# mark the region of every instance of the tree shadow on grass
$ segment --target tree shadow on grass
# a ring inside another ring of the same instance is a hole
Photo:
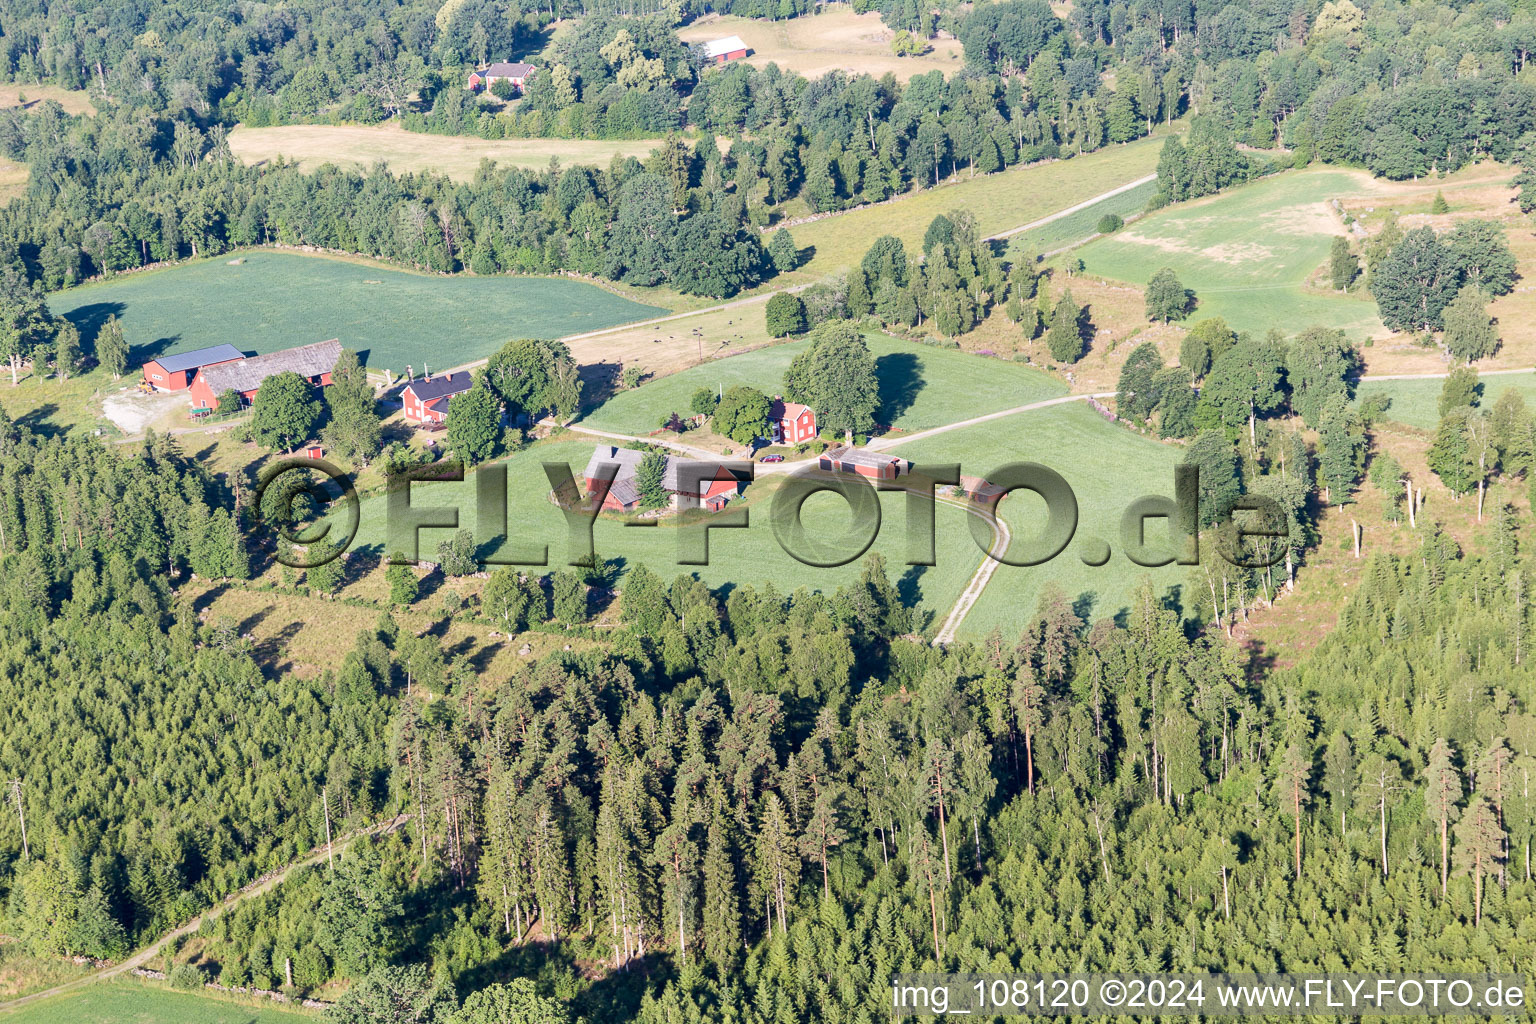
[[[922,375],[923,362],[915,352],[895,352],[881,355],[875,361],[880,406],[877,416],[879,422],[887,426],[894,423],[911,408],[926,382]]]
[[[127,306],[120,302],[99,302],[81,306],[64,314],[64,318],[73,324],[79,330],[82,346],[93,347],[102,326],[111,315],[121,318]]]

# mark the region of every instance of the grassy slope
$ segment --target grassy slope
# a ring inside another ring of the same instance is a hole
[[[1062,475],[1073,488],[1079,507],[1079,524],[1073,540],[1057,559],[1038,567],[1000,566],[959,629],[960,638],[978,638],[999,626],[1007,637],[1015,634],[1035,608],[1043,587],[1054,583],[1071,599],[1092,594],[1090,621],[1118,614],[1143,579],[1150,576],[1159,592],[1183,581],[1189,569],[1174,566],[1151,571],[1134,565],[1120,551],[1119,520],[1128,504],[1146,494],[1173,494],[1173,468],[1180,458],[1180,449],[1149,440],[1112,425],[1082,403],[1069,403],[950,432],[896,448],[895,452],[918,463],[961,462],[963,473],[983,476],[1008,462],[1038,461]],[[1029,492],[1019,491],[1004,501],[1003,514],[1013,533],[1015,546],[1036,534],[1043,523],[1044,502]],[[1109,543],[1114,556],[1101,568],[1086,567],[1078,555],[1086,540],[1096,537]]]
[[[1016,236],[1036,251],[1047,252],[1087,240],[1096,233],[1099,220],[1106,214],[1113,213],[1127,220],[1142,211],[1157,189],[1158,184],[1154,181],[1101,201],[1087,208],[1040,227]]]
[[[1438,403],[1444,381],[1438,379],[1364,382],[1358,387],[1358,398],[1362,399],[1379,394],[1390,396],[1391,404],[1385,414],[1385,419],[1433,432],[1439,422]],[[1536,375],[1500,375],[1482,377],[1483,395],[1480,402],[1482,408],[1491,410],[1501,394],[1507,390],[1516,390],[1523,396],[1528,406],[1536,407]]]
[[[781,482],[770,478],[748,487],[749,528],[710,531],[710,566],[678,564],[678,530],[670,523],[648,528],[627,527],[615,519],[600,519],[594,530],[596,548],[605,559],[621,559],[621,572],[642,562],[665,579],[694,572],[715,587],[728,582],[758,585],[771,581],[785,594],[801,586],[829,591],[857,577],[860,561],[836,568],[814,568],[795,561],[777,543],[769,516],[769,498]],[[906,567],[904,498],[899,494],[883,495],[882,524],[872,550],[882,552],[907,601],[935,617],[941,617],[957,597],[980,559],[961,518],[965,513],[945,505],[936,513],[937,565],[924,569]],[[548,501],[549,486],[540,465],[544,462],[565,462],[578,478],[593,450],[592,441],[560,440],[521,452],[508,461],[508,516],[515,544],[527,548],[547,545],[551,569],[565,564],[567,532],[561,511]],[[474,496],[477,480],[420,485],[412,487],[412,505],[458,508],[461,527],[475,529]],[[803,523],[814,537],[844,537],[850,534],[851,520],[845,504],[833,496],[817,496],[805,503]],[[377,497],[363,501],[355,550],[383,551],[386,544],[386,499]],[[452,530],[421,530],[420,557],[431,559]]]
[[[318,1018],[299,1012],[156,988],[124,980],[99,985],[30,1005],[6,1017],[13,1024],[298,1024]]]
[[[813,278],[857,264],[875,238],[889,233],[901,238],[912,256],[920,251],[923,236],[933,217],[957,208],[969,209],[976,215],[983,235],[991,235],[1028,223],[1154,172],[1163,140],[1157,138],[1109,148],[1074,159],[1008,170],[995,174],[961,178],[958,182],[909,194],[898,201],[792,227],[791,231],[800,248],[815,247],[813,259],[797,273]]]
[[[309,171],[327,162],[366,169],[381,161],[398,174],[431,170],[446,174],[460,182],[472,179],[483,158],[501,165],[543,170],[556,158],[562,166],[585,164],[606,168],[615,156],[646,157],[662,140],[650,139],[605,141],[532,139],[524,140],[487,140],[469,136],[445,136],[408,132],[392,123],[384,126],[361,126],[299,125],[257,128],[237,128],[229,137],[233,154],[247,164],[268,162],[281,156]]]
[[[51,300],[52,309],[78,323],[87,340],[110,312],[122,319],[137,360],[229,341],[247,351],[263,352],[338,336],[346,347],[366,352],[369,366],[403,371],[407,364],[446,367],[485,357],[510,337],[554,337],[611,326],[664,313],[661,309],[632,302],[591,285],[564,279],[419,275],[356,262],[261,250],[187,264],[56,293]],[[233,267],[226,260],[243,256],[245,263]]]
[[[1137,222],[1116,235],[1092,242],[1080,252],[1089,272],[1142,286],[1162,266],[1172,267],[1183,284],[1195,291],[1200,304],[1195,317],[1222,316],[1237,330],[1261,330],[1276,326],[1288,332],[1313,323],[1342,328],[1359,338],[1383,331],[1370,299],[1307,288],[1307,279],[1327,259],[1332,238],[1343,230],[1326,203],[1334,197],[1359,194],[1367,185],[1354,173],[1334,169],[1279,174],[1205,200],[1172,206]]]
[[[925,346],[872,332],[867,335],[880,380],[882,404],[877,421],[902,430],[915,431],[1065,393],[1065,387],[1042,372],[1017,364],[999,361],[985,362],[957,350]],[[592,412],[583,423],[598,429],[644,434],[656,429],[665,414],[675,411],[687,416],[692,393],[700,387],[727,388],[741,383],[775,395],[782,387],[783,372],[793,357],[805,348],[806,342],[794,342],[720,360],[647,383],[640,388],[617,395]]]

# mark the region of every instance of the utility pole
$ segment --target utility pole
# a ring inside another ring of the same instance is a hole
[[[12,779],[10,783],[20,824],[21,836],[23,844],[24,860],[30,859],[30,854],[26,831],[23,806],[21,794],[21,779]]]
[[[323,791],[323,800],[327,841],[327,847],[328,869],[334,872],[334,865],[331,828],[329,815],[328,800],[328,785]]]

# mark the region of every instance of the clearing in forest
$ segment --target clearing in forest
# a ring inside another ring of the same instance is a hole
[[[363,354],[368,367],[403,372],[406,366],[446,369],[486,357],[514,337],[554,338],[660,315],[666,311],[625,299],[597,286],[563,278],[446,276],[409,273],[365,262],[267,250],[250,250],[66,290],[50,296],[51,309],[77,323],[88,348],[109,313],[118,316],[132,345],[131,366],[151,357],[228,342],[247,352],[261,353],[333,337]]]
[[[929,40],[930,52],[918,57],[898,57],[890,51],[894,33],[884,25],[878,12],[858,14],[841,5],[827,5],[817,14],[774,21],[732,16],[706,16],[677,31],[684,43],[704,42],[736,34],[751,48],[746,61],[759,68],[771,63],[812,80],[834,70],[879,77],[889,72],[903,83],[914,76],[938,70],[949,74],[964,67],[961,43],[952,38]]]
[[[607,167],[615,156],[645,157],[660,143],[660,139],[594,140],[525,139],[489,140],[471,136],[449,136],[409,132],[392,122],[382,126],[334,125],[299,125],[254,128],[238,127],[229,136],[229,145],[235,156],[250,165],[272,161],[281,156],[309,171],[327,163],[366,169],[383,160],[396,174],[430,171],[441,172],[461,182],[472,179],[483,158],[501,165],[545,170],[555,158],[564,166],[582,164]]]

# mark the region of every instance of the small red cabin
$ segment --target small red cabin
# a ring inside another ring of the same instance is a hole
[[[460,371],[455,373],[440,374],[435,377],[429,374],[421,379],[413,379],[401,390],[401,400],[404,417],[409,421],[422,424],[445,422],[451,397],[469,391],[474,382],[469,371]]]
[[[808,406],[799,403],[787,402],[777,396],[770,405],[767,437],[772,444],[796,444],[814,439],[817,433],[815,411]]]

